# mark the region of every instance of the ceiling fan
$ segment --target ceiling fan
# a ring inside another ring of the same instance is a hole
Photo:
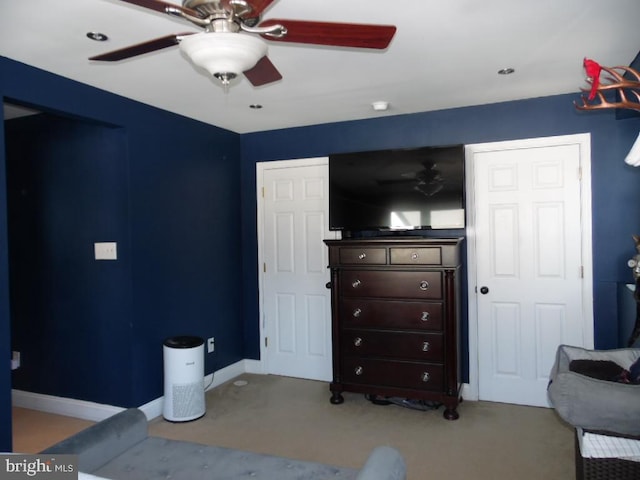
[[[267,56],[267,45],[258,36],[271,41],[359,48],[384,49],[389,45],[396,31],[396,26],[275,19],[261,20],[261,14],[276,0],[183,0],[182,6],[158,0],[121,0],[131,4],[182,18],[204,29],[201,33],[189,32],[169,35],[92,57],[88,60],[101,61],[118,61],[176,45],[198,66],[204,68],[227,88],[232,80],[242,73],[256,87],[280,80],[282,76]]]

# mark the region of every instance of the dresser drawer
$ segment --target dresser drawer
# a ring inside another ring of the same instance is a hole
[[[443,304],[439,302],[376,300],[361,298],[345,298],[340,301],[340,320],[342,325],[346,327],[362,327],[400,329],[427,330],[441,331],[443,327]]]
[[[340,247],[339,250],[338,259],[341,264],[348,265],[356,265],[360,264],[365,265],[383,265],[387,263],[387,250],[383,248],[365,247],[367,248]]]
[[[382,386],[439,391],[444,389],[443,370],[443,365],[414,362],[374,359],[354,357],[344,357],[341,370],[342,380],[346,383],[355,383],[363,385]]]
[[[433,361],[438,362],[443,361],[443,342],[442,335],[437,333],[417,333],[377,331],[350,329],[346,329],[341,332],[341,348],[343,353],[348,356],[360,356],[391,357],[397,359],[407,359],[423,361]]]
[[[417,247],[413,248],[409,247],[390,247],[390,263],[398,265],[442,265],[441,247]]]
[[[346,270],[341,272],[339,294],[344,296],[422,299],[442,299],[442,273],[437,271],[414,272],[400,271],[352,271]]]

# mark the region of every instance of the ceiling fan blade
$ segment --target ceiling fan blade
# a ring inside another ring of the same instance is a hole
[[[255,86],[260,86],[280,80],[282,76],[267,56],[263,56],[254,67],[244,72],[245,77]]]
[[[250,16],[258,16],[262,14],[275,0],[253,0],[249,2],[252,8]]]
[[[284,26],[287,30],[287,34],[280,39],[266,34],[261,35],[267,40],[285,42],[361,48],[385,49],[391,41],[396,31],[396,27],[389,25],[373,25],[306,21],[279,19],[268,19],[261,23],[260,28],[278,24]]]
[[[178,44],[181,37],[192,34],[192,32],[188,32],[186,33],[174,34],[152,40],[127,47],[109,52],[89,58],[89,60],[100,61],[107,61],[109,62],[122,60],[176,45]]]
[[[166,8],[169,7],[177,10],[181,10],[182,12],[195,17],[202,17],[199,13],[194,10],[182,7],[176,4],[172,3],[164,2],[160,0],[121,0],[121,1],[163,13],[167,13]]]

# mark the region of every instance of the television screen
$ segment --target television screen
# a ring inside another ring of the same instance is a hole
[[[331,230],[359,231],[374,230],[403,230],[441,228],[464,228],[464,145],[442,147],[429,147],[339,154],[329,155],[329,226]]]

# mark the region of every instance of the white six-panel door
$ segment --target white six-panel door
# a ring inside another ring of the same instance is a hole
[[[475,152],[473,156],[476,280],[474,285],[477,316],[479,399],[548,407],[546,388],[557,348],[561,343],[589,347],[589,324],[592,320],[589,312],[585,311],[586,297],[591,297],[590,283],[585,281],[581,176],[581,143],[569,140],[546,146],[543,138],[537,143],[519,148],[503,144],[493,149]]]
[[[326,158],[301,161],[277,162],[264,165],[262,171],[263,205],[262,224],[263,237],[261,255],[263,260],[261,288],[263,323],[263,342],[262,351],[267,373],[326,381],[330,380],[332,367],[330,293],[325,284],[330,280],[328,268],[328,252],[323,240],[332,236],[328,229],[328,167]]]

